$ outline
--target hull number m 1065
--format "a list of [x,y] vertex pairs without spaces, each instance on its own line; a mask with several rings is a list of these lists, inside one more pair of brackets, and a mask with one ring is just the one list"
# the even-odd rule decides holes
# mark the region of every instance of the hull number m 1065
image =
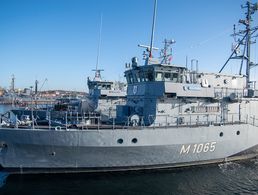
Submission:
[[216,142],[210,142],[206,143],[193,144],[187,145],[182,145],[180,152],[180,154],[197,153],[203,153],[210,152],[214,152],[216,148]]

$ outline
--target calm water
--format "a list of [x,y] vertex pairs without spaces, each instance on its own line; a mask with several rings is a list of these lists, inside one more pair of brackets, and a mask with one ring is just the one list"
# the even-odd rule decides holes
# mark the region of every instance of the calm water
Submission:
[[[114,174],[99,174],[95,175],[91,174],[63,174],[41,175],[34,175],[10,176],[6,173],[0,172],[0,194],[14,194],[49,195],[56,194],[60,195],[73,194],[120,194],[124,195],[131,194],[157,195],[190,194],[254,194],[258,194],[258,160],[250,160],[250,161],[238,163],[223,163],[223,164],[176,170],[145,172],[116,173]],[[7,109],[0,106],[0,112]]]
[[233,194],[258,194],[258,161],[248,161],[250,162],[234,163],[228,163],[217,165],[207,166],[200,168],[191,168],[174,171],[170,170],[148,173],[123,173],[95,175],[79,174],[75,174],[71,175],[67,174],[62,175],[14,176],[9,176],[0,189],[0,194],[13,194],[50,195],[58,194],[62,195],[75,194],[117,194],[122,195],[133,194],[156,195],[191,194],[212,194],[216,195]]

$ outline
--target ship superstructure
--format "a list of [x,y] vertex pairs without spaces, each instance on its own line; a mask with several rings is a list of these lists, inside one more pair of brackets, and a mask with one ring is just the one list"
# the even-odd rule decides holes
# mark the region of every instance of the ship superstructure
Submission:
[[101,71],[104,71],[101,69],[96,69],[92,71],[95,71],[95,77],[91,80],[88,76],[87,85],[88,83],[89,94],[88,98],[94,102],[94,110],[102,114],[101,115],[103,120],[109,120],[107,119],[112,118],[116,117],[116,106],[125,104],[126,100],[126,89],[127,87],[125,83],[117,81],[111,81],[103,80],[101,76]]
[[110,117],[111,118],[117,117],[116,116],[116,106],[125,104],[126,96],[126,84],[122,82],[118,81],[111,81],[103,80],[101,74],[102,71],[104,71],[103,69],[99,69],[100,53],[101,46],[102,30],[102,16],[101,14],[100,27],[99,37],[98,50],[96,64],[96,68],[92,71],[95,71],[95,76],[92,80],[88,76],[87,83],[89,92],[89,96],[88,98],[94,102],[94,105],[95,111],[99,112],[103,121],[108,121]]
[[[121,119],[133,116],[138,118],[139,124],[150,125],[165,125],[166,123],[173,124],[173,123],[188,124],[195,120],[203,121],[216,120],[216,122],[234,121],[238,121],[241,116],[249,112],[244,113],[244,109],[240,110],[241,101],[245,98],[257,97],[257,90],[252,89],[252,96],[250,96],[250,89],[246,89],[246,76],[242,75],[229,75],[218,73],[210,73],[198,72],[198,68],[191,70],[181,66],[169,64],[158,63],[158,61],[147,59],[148,63],[142,66],[138,65],[135,58],[132,59],[132,68],[126,71],[125,74],[128,83],[127,104],[119,107],[120,113],[117,114]],[[199,117],[201,113],[203,116]]]

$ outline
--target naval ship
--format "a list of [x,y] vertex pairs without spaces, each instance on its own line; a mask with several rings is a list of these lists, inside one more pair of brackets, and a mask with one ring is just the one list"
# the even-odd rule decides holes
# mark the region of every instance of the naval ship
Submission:
[[123,82],[109,81],[103,80],[100,73],[101,69],[96,69],[95,76],[92,80],[88,77],[87,84],[88,84],[89,94],[87,94],[83,97],[71,96],[63,96],[59,98],[56,98],[53,105],[47,105],[46,108],[39,108],[37,105],[37,93],[31,95],[31,102],[35,103],[35,107],[33,104],[29,107],[21,107],[17,109],[13,109],[3,115],[5,116],[9,115],[9,118],[14,118],[13,123],[17,122],[21,124],[27,123],[32,123],[32,119],[35,119],[35,123],[39,125],[46,125],[50,123],[54,126],[62,126],[66,123],[70,125],[77,125],[83,123],[88,119],[93,117],[95,118],[98,116],[102,122],[102,123],[107,122],[112,118],[116,116],[116,105],[121,105],[125,104],[126,94],[126,86]]
[[[109,124],[102,124],[100,120],[95,124],[88,124],[76,128],[62,127],[39,127],[33,123],[29,126],[3,124],[0,128],[0,164],[3,169],[15,174],[30,173],[71,172],[92,172],[137,170],[170,168],[200,165],[256,158],[258,153],[258,92],[250,78],[250,69],[257,65],[250,60],[252,37],[256,35],[257,27],[251,26],[252,16],[258,9],[258,3],[254,4],[249,1],[242,7],[247,10],[245,19],[239,21],[245,28],[233,34],[240,37],[229,59],[241,59],[241,69],[246,66],[246,73],[230,75],[221,73],[227,62],[218,73],[204,73],[193,67],[189,69],[183,66],[171,64],[170,57],[170,48],[174,41],[164,40],[165,45],[161,57],[156,59],[153,56],[153,40],[154,30],[152,30],[152,41],[145,54],[145,64],[139,65],[137,58],[133,58],[125,74],[128,83],[126,105],[118,105],[116,118],[111,119]],[[237,52],[243,47],[242,53]],[[155,16],[152,23],[155,24]]]
[[86,97],[93,102],[93,106],[94,110],[91,110],[100,113],[101,119],[103,121],[108,121],[110,117],[111,118],[117,117],[116,116],[116,106],[119,105],[124,105],[126,101],[126,84],[122,82],[118,81],[111,81],[103,80],[101,75],[101,71],[105,71],[103,69],[99,69],[96,67],[97,68],[92,71],[95,71],[95,76],[92,80],[88,76],[87,83],[89,91],[89,95]]
[[101,74],[102,71],[104,71],[103,69],[99,69],[100,53],[101,44],[102,32],[102,16],[101,14],[100,22],[98,50],[97,54],[96,67],[91,71],[95,71],[95,76],[92,80],[89,76],[87,79],[87,82],[89,93],[88,99],[92,101],[94,106],[94,111],[100,113],[101,119],[103,121],[108,121],[110,117],[111,118],[117,117],[116,116],[116,106],[119,105],[124,105],[126,101],[126,84],[122,82],[118,81],[111,81],[103,80]]

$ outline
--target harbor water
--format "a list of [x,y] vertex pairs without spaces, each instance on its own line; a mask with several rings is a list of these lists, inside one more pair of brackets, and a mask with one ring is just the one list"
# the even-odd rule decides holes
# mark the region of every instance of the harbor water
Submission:
[[[8,175],[8,173],[0,172],[0,194],[45,194],[49,195],[54,194],[112,194],[147,194],[145,195],[189,194],[258,194],[258,160],[255,159],[242,162],[226,162],[221,164],[209,165],[199,167],[178,169],[174,170],[151,171],[145,172],[134,172],[90,174],[57,174],[25,175]],[[12,107],[4,105],[6,106],[0,106],[0,112],[3,113]]]

